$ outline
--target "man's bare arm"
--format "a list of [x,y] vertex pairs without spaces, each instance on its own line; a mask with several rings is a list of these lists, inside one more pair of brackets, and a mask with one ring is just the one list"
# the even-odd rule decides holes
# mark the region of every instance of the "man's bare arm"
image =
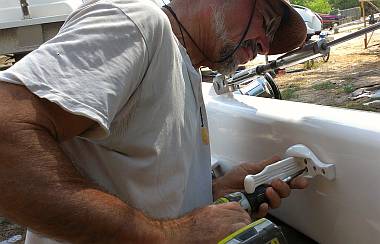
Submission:
[[132,243],[155,242],[162,238],[162,233],[158,227],[159,223],[149,219],[117,198],[104,192],[79,174],[66,156],[60,149],[58,145],[59,141],[69,139],[93,126],[94,122],[89,119],[66,112],[57,105],[35,96],[24,87],[0,82],[0,191],[3,195],[0,199],[0,213],[22,225],[30,227],[35,231],[56,239],[69,241],[73,243],[123,243],[128,241]]
[[97,186],[81,176],[58,146],[59,142],[73,137],[82,133],[95,124],[92,120],[66,112],[57,105],[35,96],[24,87],[0,82],[0,191],[3,195],[0,199],[0,214],[49,237],[75,243],[215,243],[236,230],[250,223],[250,216],[242,209],[238,203],[231,203],[207,206],[196,210],[178,219],[158,221],[147,217],[139,211],[132,208],[118,198],[104,192]]

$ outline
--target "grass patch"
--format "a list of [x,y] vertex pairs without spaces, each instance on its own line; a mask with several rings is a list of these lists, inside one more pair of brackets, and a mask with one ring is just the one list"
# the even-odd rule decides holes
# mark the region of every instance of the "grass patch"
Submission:
[[300,87],[297,85],[291,84],[286,88],[281,91],[282,98],[285,100],[295,99],[299,97],[299,95],[295,93],[300,90]]
[[326,90],[333,89],[337,88],[337,85],[331,82],[327,81],[328,82],[324,82],[312,85],[312,88],[316,90]]
[[318,59],[312,59],[314,60],[305,61],[307,62],[303,63],[303,68],[307,70],[310,70],[319,68],[323,63]]
[[338,91],[337,89],[336,94],[349,94],[355,91],[356,90],[355,86],[351,83],[347,83],[340,85]]
[[355,91],[355,87],[351,84],[347,84],[343,85],[342,89],[344,93],[349,94]]

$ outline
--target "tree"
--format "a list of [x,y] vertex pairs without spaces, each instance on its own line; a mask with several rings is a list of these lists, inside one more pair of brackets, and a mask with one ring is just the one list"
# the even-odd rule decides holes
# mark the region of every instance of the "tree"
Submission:
[[329,0],[329,2],[333,8],[334,9],[346,9],[356,7],[360,6],[359,5],[359,1],[357,0]]
[[332,10],[331,6],[327,0],[313,0],[315,1],[310,1],[306,6],[315,12],[320,13],[328,13]]
[[[309,8],[313,11],[319,13],[329,13],[332,11],[330,10],[335,10],[339,9],[341,10],[355,7],[359,7],[359,1],[357,0],[291,0],[292,4],[295,4],[303,6]],[[373,0],[372,3],[374,3],[379,9],[380,7],[380,0]]]
[[320,13],[329,13],[331,10],[332,9],[330,3],[327,1],[329,0],[293,0],[292,3],[295,4],[303,6],[308,8],[315,12]]
[[[328,0],[331,5],[333,8],[334,9],[346,9],[356,7],[360,6],[359,5],[359,1],[357,0]],[[380,9],[380,0],[374,0],[370,2],[374,3],[377,7],[379,7]]]

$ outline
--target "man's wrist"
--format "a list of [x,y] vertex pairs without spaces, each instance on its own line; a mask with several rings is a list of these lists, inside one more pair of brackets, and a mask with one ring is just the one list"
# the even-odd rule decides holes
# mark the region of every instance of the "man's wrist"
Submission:
[[180,218],[171,220],[164,221],[160,223],[164,234],[164,241],[161,243],[171,243],[175,244],[180,243],[187,243],[191,242],[192,238],[194,235],[198,235],[197,230],[195,227],[197,223],[196,219],[194,218],[194,214],[193,212],[191,213],[186,215]]
[[119,231],[117,243],[165,243],[165,229],[163,225],[163,221],[155,220],[149,218],[144,215],[138,211],[134,211],[137,216],[131,219],[137,220],[134,224],[126,223]]
[[219,177],[212,180],[212,192],[214,201],[221,197],[225,195],[223,192],[223,187],[220,183],[220,181],[222,177]]

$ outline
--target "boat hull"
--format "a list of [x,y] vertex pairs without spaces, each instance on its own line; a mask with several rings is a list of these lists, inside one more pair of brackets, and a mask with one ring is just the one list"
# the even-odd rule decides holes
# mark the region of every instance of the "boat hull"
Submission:
[[229,95],[216,96],[209,84],[204,84],[203,90],[209,122],[211,150],[213,157],[213,162],[220,162],[224,171],[242,162],[257,162],[275,155],[282,156],[287,148],[295,144],[304,144],[314,152],[323,162],[335,164],[337,176],[335,181],[329,181],[319,176],[310,181],[310,187],[306,190],[294,190],[291,196],[283,201],[281,208],[270,213],[306,235],[321,243],[378,243],[380,237],[380,115],[376,113],[342,109],[308,104],[238,95]]

